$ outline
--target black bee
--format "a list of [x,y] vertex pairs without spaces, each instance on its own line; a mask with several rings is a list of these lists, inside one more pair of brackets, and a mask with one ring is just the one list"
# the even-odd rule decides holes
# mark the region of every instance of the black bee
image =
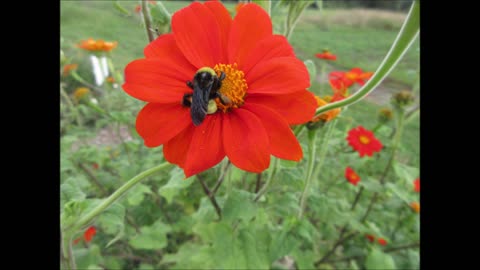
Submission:
[[220,76],[217,76],[216,72],[211,68],[207,67],[203,67],[198,70],[194,76],[193,81],[187,81],[186,85],[193,90],[193,94],[185,94],[182,102],[184,106],[191,106],[190,112],[193,123],[196,126],[200,125],[203,121],[207,113],[209,100],[219,97],[221,102],[224,104],[229,104],[229,99],[218,92],[221,86],[222,81],[225,79],[225,73],[222,72]]

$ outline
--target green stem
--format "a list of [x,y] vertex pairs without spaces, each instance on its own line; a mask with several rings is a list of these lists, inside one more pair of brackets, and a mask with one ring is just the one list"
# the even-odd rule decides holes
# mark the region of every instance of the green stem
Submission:
[[68,269],[71,270],[77,269],[74,256],[73,255],[72,239],[72,235],[70,234],[62,234],[63,238],[62,239],[62,250],[63,256],[65,260],[65,263]]
[[[310,187],[312,180],[317,178],[321,168],[322,167],[327,153],[328,147],[328,143],[330,139],[332,132],[337,121],[333,119],[331,122],[326,124],[327,128],[322,138],[321,147],[319,155],[319,161],[316,166],[314,166],[313,172],[310,172],[311,167],[309,167],[305,186],[300,199],[300,208],[298,216],[299,219],[302,218],[305,208],[307,199],[309,195]],[[310,153],[310,155],[314,155],[309,157],[309,166],[310,166],[310,162],[314,162],[315,158],[315,152],[314,154],[315,149],[313,149],[313,153]]]
[[274,158],[270,169],[270,173],[265,184],[260,190],[257,194],[254,199],[254,202],[257,202],[262,195],[266,192],[269,187],[272,180],[276,172],[278,163],[278,159],[276,158]]
[[127,192],[138,183],[142,180],[158,172],[168,168],[172,166],[170,163],[166,162],[147,170],[139,174],[131,179],[113,193],[100,204],[88,213],[79,219],[73,226],[69,228],[69,231],[74,232],[88,225],[91,221],[105,210],[119,199],[123,195]]
[[376,131],[384,124],[382,123],[378,123],[371,131],[374,133],[376,133]]
[[419,20],[420,5],[419,0],[415,0],[412,4],[412,6],[402,27],[390,50],[372,77],[367,82],[364,86],[355,93],[347,98],[336,102],[330,103],[317,109],[315,118],[316,117],[323,113],[333,109],[353,104],[361,100],[378,86],[393,69],[416,39],[420,29]]
[[74,70],[72,70],[70,74],[74,79],[83,84],[91,88],[97,92],[98,94],[103,95],[104,93],[103,89],[97,87],[89,83],[84,79]]
[[150,30],[152,29],[151,24],[151,19],[150,14],[147,3],[147,0],[141,0],[142,10],[144,21],[148,39],[149,39],[149,42],[152,42],[154,39],[153,32]]
[[71,100],[68,95],[63,88],[62,86],[60,89],[61,96],[66,100],[68,106],[71,113],[73,113],[79,126],[82,127],[83,125],[83,120],[78,109],[76,108]]
[[312,176],[314,168],[316,155],[315,156],[316,150],[316,140],[317,138],[316,133],[319,129],[315,129],[313,130],[309,130],[308,133],[308,141],[309,157],[307,167],[307,172],[305,184],[300,199],[300,207],[298,215],[298,219],[301,219],[303,216],[306,200],[308,196],[307,194],[311,184],[312,180]]

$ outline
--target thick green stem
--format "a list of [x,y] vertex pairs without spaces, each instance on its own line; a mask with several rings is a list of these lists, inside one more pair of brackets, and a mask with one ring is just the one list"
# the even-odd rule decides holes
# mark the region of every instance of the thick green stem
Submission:
[[333,109],[350,105],[361,100],[377,87],[393,69],[416,39],[420,29],[419,20],[420,7],[419,0],[415,0],[397,37],[385,58],[373,75],[362,88],[348,98],[336,102],[330,103],[317,109],[316,116]]
[[[314,163],[315,157],[316,146],[310,147],[308,148],[314,150],[310,152],[309,166],[308,170],[306,182],[300,200],[300,208],[298,216],[300,220],[303,216],[310,190],[311,182],[312,184],[313,179],[317,179],[320,172],[321,167],[322,167],[328,151],[328,143],[337,121],[334,120],[327,124],[326,130],[322,138],[321,147],[319,155],[319,160],[316,166],[311,165],[310,162]],[[310,132],[309,139],[312,135]],[[310,165],[314,167],[315,168],[310,168]]]
[[303,191],[302,192],[300,200],[300,207],[298,215],[298,219],[302,219],[305,206],[306,200],[308,196],[307,194],[310,188],[311,183],[313,177],[312,176],[314,168],[316,155],[315,156],[316,150],[316,140],[317,138],[316,133],[319,129],[315,129],[313,130],[309,130],[308,133],[308,141],[309,157],[307,167],[307,172],[306,179]]
[[276,158],[274,158],[270,169],[270,173],[265,184],[260,190],[257,194],[254,199],[254,202],[258,201],[261,196],[266,192],[269,187],[272,180],[276,172],[278,163],[278,159]]
[[142,180],[158,172],[171,167],[172,165],[166,162],[160,165],[147,170],[139,174],[131,179],[113,193],[100,204],[88,213],[79,219],[69,230],[70,232],[74,232],[88,225],[91,221],[105,210],[119,199],[122,195],[126,194],[129,190]]

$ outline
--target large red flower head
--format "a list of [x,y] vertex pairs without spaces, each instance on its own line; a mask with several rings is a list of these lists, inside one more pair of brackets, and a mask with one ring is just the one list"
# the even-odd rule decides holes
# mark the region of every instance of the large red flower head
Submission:
[[302,150],[289,125],[306,123],[313,118],[317,105],[314,95],[306,90],[310,86],[308,72],[303,62],[296,58],[292,48],[284,36],[273,34],[270,16],[257,4],[247,4],[240,9],[234,19],[220,2],[212,1],[204,3],[194,2],[172,15],[172,33],[163,35],[147,45],[144,51],[145,59],[138,59],[128,64],[125,70],[125,83],[122,87],[129,95],[149,103],[137,114],[136,129],[147,147],[156,147],[162,145],[165,159],[182,167],[187,177],[203,171],[217,164],[226,156],[237,167],[250,172],[260,172],[268,168],[271,155],[284,159],[299,161],[302,157]]
[[381,150],[383,146],[381,142],[375,137],[372,131],[367,130],[361,126],[351,129],[348,133],[347,140],[351,147],[359,153],[360,157],[362,157],[365,155],[372,156],[374,152],[377,152]]

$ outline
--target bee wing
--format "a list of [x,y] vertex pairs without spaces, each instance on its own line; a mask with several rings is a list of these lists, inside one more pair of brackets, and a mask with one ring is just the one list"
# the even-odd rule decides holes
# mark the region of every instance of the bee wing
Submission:
[[192,120],[195,126],[200,125],[203,121],[207,113],[210,92],[213,84],[211,84],[203,90],[195,80],[193,86],[193,91],[192,102],[190,111]]

